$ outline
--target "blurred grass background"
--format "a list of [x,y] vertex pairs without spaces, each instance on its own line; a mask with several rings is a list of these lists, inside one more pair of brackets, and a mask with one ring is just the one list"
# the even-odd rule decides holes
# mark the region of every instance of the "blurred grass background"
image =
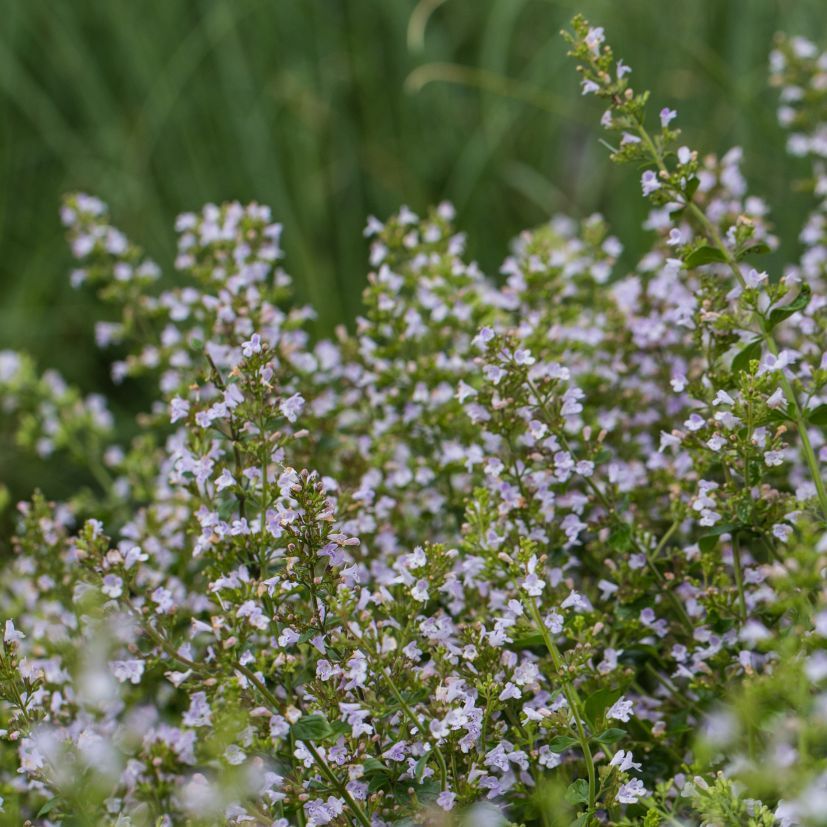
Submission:
[[[783,153],[784,136],[775,123],[775,95],[767,88],[767,58],[774,32],[781,29],[819,39],[827,17],[824,0],[694,0],[682,3],[645,0],[86,0],[0,0],[0,346],[27,350],[86,389],[110,391],[106,361],[93,349],[92,322],[102,313],[92,297],[68,288],[69,260],[57,215],[60,195],[75,188],[95,193],[110,203],[115,221],[165,266],[173,259],[173,216],[211,201],[255,199],[271,205],[285,228],[287,263],[301,297],[318,307],[322,333],[357,314],[367,267],[362,227],[369,212],[383,217],[405,202],[418,211],[446,197],[456,203],[459,227],[469,233],[470,253],[494,273],[514,234],[560,211],[580,216],[599,210],[608,216],[632,260],[647,241],[639,225],[645,209],[634,174],[612,168],[599,141],[599,104],[579,96],[577,77],[558,32],[578,10],[606,29],[618,55],[633,67],[635,85],[654,89],[654,105],[676,107],[687,142],[707,151],[743,145],[752,188],[770,200],[786,253],[793,254],[807,199],[788,200],[788,185],[801,169]],[[16,462],[10,447],[0,445],[0,476],[25,488],[41,471]],[[140,392],[129,386],[114,391],[119,406],[141,407]]]

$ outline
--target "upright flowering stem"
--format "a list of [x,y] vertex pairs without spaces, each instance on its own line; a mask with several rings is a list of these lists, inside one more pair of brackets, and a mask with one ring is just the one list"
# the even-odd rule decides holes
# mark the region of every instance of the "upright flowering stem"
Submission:
[[[630,539],[631,544],[635,551],[643,556],[647,565],[664,588],[665,593],[677,612],[681,621],[687,630],[691,631],[694,626],[683,605],[671,590],[666,588],[664,578],[654,562],[654,555],[650,556],[639,544],[633,533]],[[536,386],[531,380],[527,378],[526,382],[544,418],[545,422],[567,452],[574,457],[576,453],[566,437],[564,432],[554,426],[554,419],[549,413],[546,401]],[[585,483],[608,513],[612,514],[616,512],[616,508],[599,486],[589,477],[583,477]],[[656,553],[660,552],[676,527],[674,523],[657,546]]]
[[[820,470],[819,463],[808,434],[807,424],[795,391],[782,368],[780,372],[780,380],[784,394],[792,409],[792,416],[801,440],[803,452],[818,496],[823,519],[827,520],[827,490]],[[690,197],[687,201],[687,208],[700,227],[710,244],[720,252],[739,285],[743,288],[746,284],[737,261],[721,237],[717,229],[704,212]],[[663,174],[668,175],[668,169],[650,134],[641,121],[637,118],[635,122],[639,137],[647,148],[654,163]],[[771,353],[776,357],[780,351],[774,337],[761,318],[756,314],[753,319],[759,330],[759,335]]]
[[736,531],[732,538],[732,545],[733,563],[738,594],[740,612],[742,621],[745,621],[747,616],[747,610],[744,590],[743,573],[740,549],[740,540]]
[[[261,205],[212,205],[178,220],[180,290],[150,287],[160,273],[108,221],[104,204],[85,195],[69,197],[64,216],[81,269],[72,280],[98,284],[124,317],[99,328],[100,340],[127,346],[114,375],[157,378],[160,395],[128,448],[102,398],[84,395],[20,355],[0,350],[1,407],[21,422],[16,437],[43,458],[59,450],[91,467],[102,485],[57,504],[38,494],[20,505],[13,554],[1,577],[0,758],[15,823],[46,815],[69,822],[358,825],[467,821],[479,801],[488,800],[515,824],[554,820],[541,782],[571,781],[565,796],[588,824],[777,823],[809,817],[824,780],[823,688],[827,679],[827,593],[823,590],[825,485],[816,462],[827,450],[815,429],[827,423],[827,355],[824,351],[827,217],[822,203],[801,235],[806,252],[777,284],[743,261],[775,245],[760,197],[748,196],[736,150],[719,159],[678,145],[672,109],[660,110],[661,130],[643,128],[648,93],[634,94],[600,29],[575,19],[574,53],[583,62],[584,88],[610,102],[601,123],[622,134],[614,160],[640,164],[655,244],[628,276],[615,271],[623,246],[601,219],[560,220],[520,235],[496,283],[468,262],[448,204],[421,219],[406,207],[386,224],[370,219],[372,272],[356,334],[315,342],[310,309],[287,306],[289,277],[279,266],[278,228]],[[790,44],[784,117],[811,111],[811,133],[792,137],[823,158],[827,57],[797,37]],[[810,111],[809,95],[817,90],[824,105]],[[815,193],[827,194],[820,167]]]
[[[383,674],[395,698],[409,721],[419,732],[423,729],[415,713],[404,699],[402,695],[389,673],[387,669],[382,669]],[[441,787],[444,791],[448,785],[447,776],[447,768],[445,760],[441,750],[434,739],[433,747],[440,773]]]
[[587,771],[589,792],[588,797],[588,803],[589,811],[594,811],[596,802],[596,772],[588,738],[583,721],[583,707],[576,689],[566,674],[566,667],[561,653],[552,638],[541,616],[534,600],[529,597],[523,601],[539,629],[554,666],[562,682],[563,692],[574,719],[577,732],[577,739],[582,750]]
[[[371,827],[371,821],[362,808],[349,792],[346,785],[338,778],[310,741],[305,741],[304,745],[313,758],[321,773],[339,793],[345,801],[358,822],[365,827]],[[274,710],[278,710],[280,706],[276,698],[249,668],[239,663],[235,667],[251,683]]]

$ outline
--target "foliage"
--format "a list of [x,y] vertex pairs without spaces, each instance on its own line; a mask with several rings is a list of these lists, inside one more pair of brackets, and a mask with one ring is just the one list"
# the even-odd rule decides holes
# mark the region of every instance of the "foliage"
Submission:
[[[683,146],[668,107],[649,126],[646,93],[636,92],[600,30],[578,17],[567,35],[586,93],[601,98],[614,161],[637,166],[655,243],[627,277],[615,271],[623,246],[600,217],[555,220],[516,239],[498,286],[468,259],[448,203],[420,217],[405,207],[385,223],[369,219],[372,271],[355,334],[314,342],[311,309],[292,304],[277,225],[266,206],[231,203],[178,217],[177,287],[158,283],[160,268],[111,223],[107,206],[88,194],[68,196],[61,213],[78,266],[71,282],[96,289],[114,317],[96,328],[98,344],[113,349],[113,377],[154,383],[157,397],[130,443],[118,445],[103,401],[83,396],[17,353],[1,354],[0,383],[24,447],[92,465],[104,491],[53,504],[40,494],[20,505],[14,557],[3,577],[4,639],[0,655],[4,783],[8,823],[145,825],[444,824],[454,817],[473,825],[823,824],[827,810],[827,596],[823,584],[827,564],[825,274],[823,203],[806,225],[802,260],[772,279],[752,262],[777,246],[765,203],[747,192],[737,148],[718,158]],[[814,157],[813,191],[823,196],[821,108],[825,59],[804,39],[780,40],[771,62],[794,151]]]

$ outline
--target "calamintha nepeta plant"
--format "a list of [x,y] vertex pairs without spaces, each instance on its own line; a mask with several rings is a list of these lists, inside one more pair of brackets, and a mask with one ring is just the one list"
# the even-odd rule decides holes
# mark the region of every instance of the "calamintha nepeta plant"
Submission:
[[[0,353],[4,411],[17,417],[19,442],[43,456],[68,456],[89,468],[100,488],[56,505],[38,494],[20,506],[14,556],[3,576],[4,639],[0,659],[3,727],[2,778],[7,823],[55,825],[526,825],[814,825],[827,823],[827,493],[825,489],[827,230],[823,201],[806,224],[801,262],[769,276],[753,263],[776,244],[763,200],[748,194],[735,149],[719,159],[681,144],[668,107],[650,127],[646,102],[596,29],[577,17],[568,39],[582,73],[583,92],[603,99],[614,160],[639,165],[654,243],[629,276],[616,271],[621,245],[597,215],[579,223],[561,217],[517,239],[497,284],[468,262],[448,204],[421,218],[404,208],[385,224],[369,220],[372,271],[355,333],[313,343],[308,308],[289,308],[290,280],[280,267],[279,229],[264,206],[230,204],[179,217],[178,288],[160,289],[158,267],[111,225],[106,207],[92,196],[70,196],[62,214],[79,267],[72,281],[93,286],[118,315],[95,331],[100,346],[116,348],[113,376],[157,382],[157,403],[139,419],[139,434],[122,446],[103,399],[84,396],[18,353]],[[805,40],[780,39],[771,61],[793,152],[814,158],[813,190],[827,195],[827,59]]]

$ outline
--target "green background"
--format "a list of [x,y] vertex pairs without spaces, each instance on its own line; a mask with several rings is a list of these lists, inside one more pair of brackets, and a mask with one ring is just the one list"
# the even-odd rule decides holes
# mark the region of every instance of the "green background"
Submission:
[[[770,199],[784,254],[794,255],[807,198],[788,196],[790,183],[804,170],[783,154],[784,136],[775,122],[775,95],[767,84],[767,56],[776,30],[820,38],[827,16],[824,0],[598,0],[578,2],[539,0],[97,0],[0,0],[0,346],[27,350],[86,389],[114,392],[116,406],[134,408],[145,404],[139,387],[110,388],[106,359],[93,349],[93,320],[106,315],[91,296],[68,287],[69,259],[57,215],[60,195],[79,188],[108,200],[116,222],[165,266],[174,252],[173,216],[209,201],[256,199],[270,205],[285,228],[286,265],[301,297],[320,310],[320,333],[354,319],[368,268],[362,230],[367,214],[386,215],[404,202],[418,210],[447,197],[457,205],[459,227],[468,232],[470,253],[494,274],[516,232],[561,211],[581,217],[599,209],[609,217],[631,263],[647,242],[640,225],[645,212],[635,174],[610,167],[598,125],[600,104],[579,95],[577,77],[558,32],[578,10],[605,28],[617,54],[633,67],[634,85],[653,89],[653,108],[676,107],[686,142],[705,151],[743,145],[752,190]],[[23,488],[38,471],[15,462],[10,447],[0,445],[0,476]]]

